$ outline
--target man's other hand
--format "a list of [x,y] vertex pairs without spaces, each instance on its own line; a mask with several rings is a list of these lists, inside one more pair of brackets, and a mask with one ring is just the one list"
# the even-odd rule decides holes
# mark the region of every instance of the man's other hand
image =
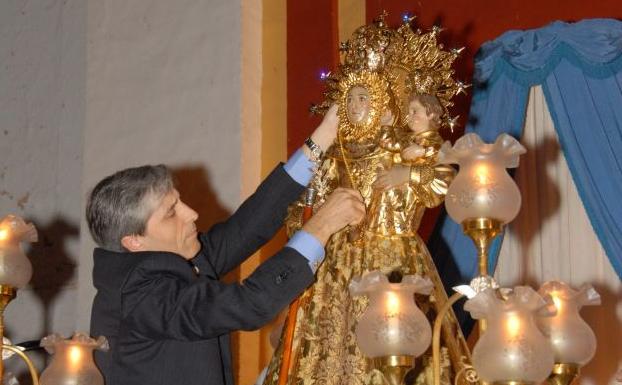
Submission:
[[362,198],[359,192],[355,190],[343,188],[339,188],[329,195],[325,202],[307,222],[302,229],[316,237],[324,246],[332,234],[342,229],[347,225],[357,225],[364,219],[365,213],[365,206]]

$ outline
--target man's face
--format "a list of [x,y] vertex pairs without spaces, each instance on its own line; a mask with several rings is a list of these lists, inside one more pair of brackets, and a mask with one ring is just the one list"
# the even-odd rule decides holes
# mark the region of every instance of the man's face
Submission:
[[201,246],[197,236],[197,231],[195,222],[198,218],[198,214],[188,206],[180,200],[180,194],[175,188],[162,197],[159,201],[154,202],[155,208],[147,221],[145,233],[139,239],[144,251],[163,251],[172,252],[180,255],[186,259],[194,258],[199,251]]
[[361,124],[365,122],[368,116],[370,106],[369,95],[368,91],[364,88],[359,86],[356,86],[351,88],[348,92],[347,101],[347,114],[348,118],[352,124]]

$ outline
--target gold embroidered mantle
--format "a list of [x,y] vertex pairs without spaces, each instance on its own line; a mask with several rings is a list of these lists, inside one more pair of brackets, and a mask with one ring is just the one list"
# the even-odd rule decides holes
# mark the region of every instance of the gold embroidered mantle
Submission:
[[[455,170],[445,165],[422,165],[428,178],[417,183],[412,183],[385,191],[373,190],[372,185],[379,172],[394,165],[394,153],[378,148],[368,152],[369,147],[358,151],[365,154],[354,158],[351,152],[346,156],[357,188],[363,195],[368,210],[361,242],[349,242],[347,229],[333,235],[326,248],[326,258],[317,272],[317,282],[303,294],[297,317],[292,353],[292,362],[287,383],[291,385],[381,384],[379,373],[373,369],[357,347],[354,332],[358,319],[367,305],[366,298],[353,299],[347,290],[351,279],[373,270],[380,270],[386,273],[398,270],[403,274],[419,274],[429,277],[434,284],[434,291],[429,298],[416,298],[419,305],[432,322],[438,309],[447,301],[447,296],[427,248],[416,232],[426,207],[434,207],[441,203]],[[443,384],[449,384],[455,373],[461,369],[464,358],[468,356],[464,339],[451,311],[448,320],[444,323],[442,340],[444,356]],[[351,187],[339,149],[333,148],[321,165],[325,194],[340,186]],[[276,385],[283,347],[281,343],[274,354],[264,385]],[[417,377],[417,384],[432,384],[430,355],[426,354],[418,365],[420,372]],[[291,231],[297,226],[301,205],[291,207],[288,223]]]

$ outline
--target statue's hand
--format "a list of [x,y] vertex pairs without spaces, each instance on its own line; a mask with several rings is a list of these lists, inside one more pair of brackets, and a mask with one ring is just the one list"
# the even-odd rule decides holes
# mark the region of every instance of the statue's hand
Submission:
[[413,144],[403,150],[401,154],[402,158],[406,160],[413,160],[422,156],[425,154],[425,150],[422,146],[415,144]]
[[410,178],[410,167],[398,164],[395,164],[391,169],[383,171],[379,174],[375,181],[373,185],[374,188],[379,189],[385,190],[408,183]]

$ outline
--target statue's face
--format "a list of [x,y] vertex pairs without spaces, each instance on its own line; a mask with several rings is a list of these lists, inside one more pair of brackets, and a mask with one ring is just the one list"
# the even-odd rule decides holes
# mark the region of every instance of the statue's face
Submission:
[[416,133],[422,132],[430,129],[430,121],[432,116],[428,115],[425,107],[421,103],[418,99],[414,99],[409,103],[407,124],[412,131]]
[[365,123],[369,115],[370,103],[370,96],[366,88],[359,86],[355,86],[348,91],[347,102],[347,115],[350,122],[356,125]]

